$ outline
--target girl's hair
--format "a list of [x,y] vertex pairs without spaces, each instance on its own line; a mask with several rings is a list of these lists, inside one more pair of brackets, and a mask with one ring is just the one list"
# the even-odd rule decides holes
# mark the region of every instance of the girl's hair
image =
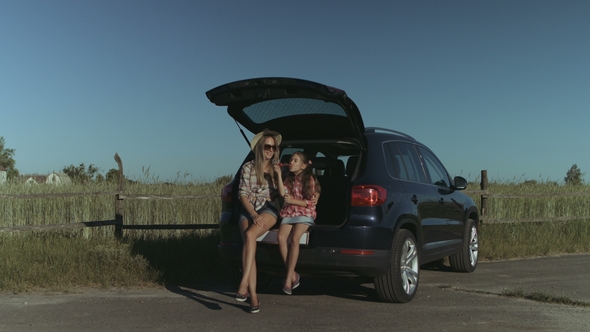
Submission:
[[[313,172],[313,169],[309,157],[304,152],[298,151],[292,154],[292,156],[298,155],[302,163],[307,165],[300,175],[303,186],[302,189],[302,195],[304,199],[311,199],[316,192],[319,193],[321,192],[321,188],[317,178]],[[293,188],[295,178],[295,174],[290,171],[285,181],[285,185],[290,188]],[[311,184],[311,179],[313,179],[315,183],[315,191]]]
[[[264,148],[265,142],[268,137],[272,138],[276,148],[275,153],[270,161],[272,166],[274,162],[278,162],[278,157],[280,154],[279,148],[275,139],[272,135],[266,135],[261,137],[257,143],[254,150],[255,159],[254,160],[254,166],[258,184],[263,185],[265,184],[270,185],[267,181],[264,176]],[[278,175],[274,174],[274,167],[271,167],[270,175],[272,179],[276,179]]]

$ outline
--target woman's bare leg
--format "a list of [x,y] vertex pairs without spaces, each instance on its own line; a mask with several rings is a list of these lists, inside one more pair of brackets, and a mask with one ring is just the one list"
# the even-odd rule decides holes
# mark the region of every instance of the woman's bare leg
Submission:
[[[246,255],[246,232],[249,226],[250,226],[250,222],[246,219],[241,219],[238,224],[243,243],[242,256],[242,273],[245,269]],[[249,282],[247,283],[245,288],[246,290],[242,293],[240,292],[241,286],[240,288],[239,286],[238,293],[246,295]],[[244,274],[242,274],[242,280],[240,283],[240,286],[242,282]]]
[[254,225],[250,225],[246,231],[245,236],[245,242],[244,249],[245,253],[243,256],[244,259],[242,280],[239,287],[238,292],[244,292],[243,295],[249,288],[251,299],[251,304],[254,305],[258,304],[258,298],[256,292],[256,270],[255,262],[256,246],[257,244],[256,239],[270,229],[276,223],[276,219],[272,214],[264,213],[260,215],[265,219],[266,227],[264,228]]

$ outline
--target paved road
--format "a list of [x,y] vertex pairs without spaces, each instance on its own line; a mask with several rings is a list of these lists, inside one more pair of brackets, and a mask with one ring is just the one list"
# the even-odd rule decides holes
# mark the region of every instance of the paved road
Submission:
[[258,315],[247,314],[247,304],[236,302],[232,297],[235,290],[225,282],[201,287],[171,287],[167,289],[91,291],[75,294],[46,295],[40,294],[0,294],[0,331],[207,331],[212,330],[235,331],[277,331],[281,330],[336,331],[380,330],[417,331],[590,331],[590,307],[541,303],[529,300],[500,296],[501,292],[521,290],[526,293],[533,292],[590,303],[590,254],[544,258],[481,263],[474,274],[464,274],[449,272],[442,266],[422,270],[419,293],[412,302],[405,304],[380,303],[371,284],[360,284],[345,280],[302,278],[302,285],[292,296],[282,295],[278,279],[261,295],[262,309]]

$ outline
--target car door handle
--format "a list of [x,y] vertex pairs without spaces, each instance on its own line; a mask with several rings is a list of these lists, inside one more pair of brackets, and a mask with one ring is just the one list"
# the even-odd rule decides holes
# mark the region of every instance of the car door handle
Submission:
[[418,202],[418,199],[416,195],[414,195],[411,197],[411,201],[415,204],[419,203]]

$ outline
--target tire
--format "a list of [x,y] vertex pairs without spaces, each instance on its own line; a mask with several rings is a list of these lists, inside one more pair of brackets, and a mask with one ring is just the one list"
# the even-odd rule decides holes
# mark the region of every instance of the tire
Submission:
[[396,235],[392,247],[392,262],[388,273],[382,276],[376,277],[374,281],[375,288],[380,299],[385,302],[404,303],[411,301],[417,292],[419,280],[419,269],[420,269],[418,249],[414,235],[409,230],[401,229]]
[[456,254],[449,257],[450,265],[455,271],[471,273],[476,269],[478,263],[479,241],[478,227],[474,220],[470,219],[467,222],[467,226],[465,231],[462,250]]

